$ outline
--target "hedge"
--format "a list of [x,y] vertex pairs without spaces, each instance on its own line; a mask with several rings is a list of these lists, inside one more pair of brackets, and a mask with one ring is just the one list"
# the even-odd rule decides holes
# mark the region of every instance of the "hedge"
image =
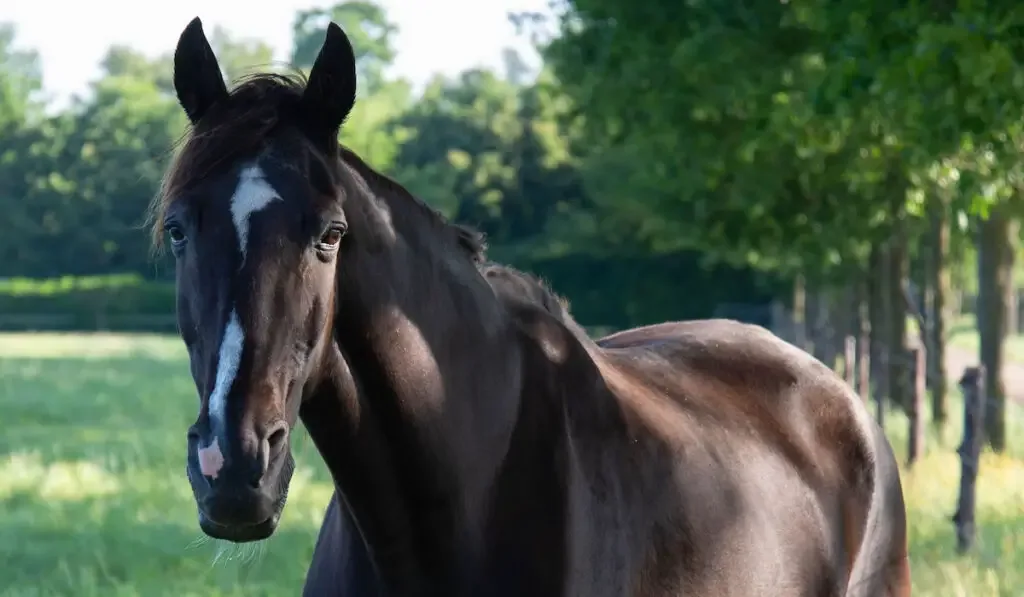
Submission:
[[135,274],[39,279],[16,278],[0,279],[0,330],[37,330],[41,329],[74,330],[123,330],[168,331],[174,329],[174,315],[175,296],[173,284],[146,280]]
[[[758,321],[758,311],[787,288],[778,280],[748,271],[721,267],[707,270],[699,265],[699,254],[678,253],[669,255],[597,259],[582,255],[515,263],[516,267],[540,276],[570,301],[572,314],[582,325],[618,329],[661,321],[722,316]],[[103,276],[54,278],[43,280],[21,279],[0,279],[0,329],[15,330],[35,329],[173,331],[175,296],[173,283],[147,280],[134,273]]]
[[764,325],[768,323],[763,316],[747,316],[747,312],[768,311],[768,305],[776,298],[783,295],[788,287],[784,281],[748,270],[721,266],[707,269],[700,264],[700,254],[691,252],[680,252],[674,254],[596,259],[583,255],[575,255],[518,263],[517,267],[540,276],[548,282],[557,293],[568,299],[573,317],[584,326],[604,326],[617,329],[673,320],[696,319],[723,316],[746,320]]

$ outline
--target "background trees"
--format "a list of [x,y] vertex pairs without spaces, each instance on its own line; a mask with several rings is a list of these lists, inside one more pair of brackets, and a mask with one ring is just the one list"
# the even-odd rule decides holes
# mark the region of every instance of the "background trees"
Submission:
[[[849,0],[793,0],[784,3],[574,0],[560,4],[556,35],[536,39],[546,61],[536,74],[510,49],[501,73],[478,69],[432,80],[421,93],[388,74],[397,29],[374,2],[352,1],[296,13],[290,63],[299,70],[310,67],[329,19],[346,27],[360,56],[361,96],[341,135],[346,144],[449,215],[488,232],[493,256],[541,273],[572,300],[576,316],[589,325],[618,327],[663,319],[733,314],[734,302],[762,305],[743,316],[767,324],[767,302],[779,299],[793,314],[793,339],[833,363],[843,337],[856,335],[873,358],[875,388],[897,405],[906,404],[905,347],[918,341],[927,345],[934,418],[946,418],[945,342],[963,312],[979,312],[980,348],[997,405],[989,420],[989,439],[997,449],[1005,444],[1000,370],[1006,333],[1017,326],[1015,264],[1019,244],[1021,112],[1024,14],[1010,2],[886,4]],[[140,219],[184,122],[171,92],[169,55],[150,59],[126,47],[111,47],[88,94],[60,112],[43,109],[38,56],[18,45],[14,27],[0,26],[0,208],[5,224],[0,240],[0,278],[133,273],[153,281],[167,280],[167,264],[149,259]],[[226,73],[232,79],[272,65],[269,46],[215,29],[210,35]],[[517,15],[519,24],[537,23],[535,15]]]

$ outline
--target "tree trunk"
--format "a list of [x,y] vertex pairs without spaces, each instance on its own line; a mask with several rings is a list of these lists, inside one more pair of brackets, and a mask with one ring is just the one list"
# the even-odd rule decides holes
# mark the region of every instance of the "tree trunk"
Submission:
[[820,360],[820,355],[819,350],[821,345],[820,338],[820,331],[819,294],[814,284],[807,284],[805,279],[804,323],[806,332],[806,343],[805,350]]
[[1002,452],[1006,445],[1006,420],[1005,416],[1006,392],[1002,379],[1004,357],[1004,341],[1007,334],[1007,316],[1012,288],[1012,270],[1018,230],[1017,222],[1010,217],[1001,205],[991,210],[988,219],[979,223],[978,251],[979,293],[976,310],[980,340],[980,359],[985,368],[987,393],[986,434],[988,442],[994,451]]
[[1018,288],[1015,292],[1016,300],[1016,305],[1017,311],[1016,316],[1017,328],[1011,328],[1012,332],[1017,335],[1024,333],[1024,300],[1022,300],[1022,294],[1024,291]]
[[[855,381],[856,353],[855,334],[857,327],[857,315],[858,311],[857,288],[858,277],[846,281],[835,290],[830,293],[830,310],[832,314],[833,328],[832,340],[833,344],[833,352],[836,356],[837,370],[852,388],[856,388]],[[837,366],[841,362],[841,369]]]
[[857,284],[857,319],[858,323],[857,336],[857,389],[861,398],[865,403],[870,400],[871,364],[872,322],[870,316],[869,296],[870,285],[869,277],[865,276]]
[[909,377],[906,373],[910,366],[906,351],[907,321],[907,307],[904,287],[907,277],[908,261],[905,224],[901,218],[898,222],[889,245],[888,257],[889,265],[888,272],[887,298],[889,317],[889,333],[887,337],[887,351],[889,358],[887,365],[890,391],[889,393],[890,403],[907,411],[909,407]]
[[916,463],[924,454],[925,439],[924,432],[924,408],[926,388],[927,352],[925,346],[918,346],[909,352],[913,359],[911,370],[912,387],[908,410],[908,445],[907,466],[909,467]]
[[1016,334],[1019,327],[1018,316],[1018,294],[1016,289],[1013,285],[1011,279],[1011,287],[1008,293],[1007,316],[1006,330],[1008,335]]
[[930,204],[930,234],[928,268],[929,305],[926,316],[929,323],[927,348],[928,366],[928,385],[931,395],[932,413],[933,423],[937,426],[944,424],[947,418],[947,373],[945,363],[946,348],[947,302],[951,287],[949,261],[950,226],[948,204],[942,196],[934,196]]
[[835,331],[835,312],[831,300],[831,294],[822,287],[816,285],[812,294],[814,301],[808,300],[809,312],[811,316],[813,333],[813,355],[831,369],[835,371],[837,355],[834,337]]
[[884,274],[887,264],[885,246],[876,245],[872,247],[869,262],[869,271],[867,280],[868,288],[870,335],[869,350],[870,348],[871,385],[870,389],[879,409],[877,414],[880,424],[884,417],[884,409],[889,393],[889,388],[886,364],[887,329],[888,311],[885,291],[887,278]]
[[808,350],[807,339],[807,330],[806,289],[804,277],[799,274],[794,281],[793,288],[793,298],[792,315],[794,344],[804,350]]
[[957,451],[961,460],[961,478],[957,508],[952,520],[956,526],[958,542],[958,552],[965,553],[972,548],[975,538],[976,493],[981,451],[984,444],[984,415],[986,402],[983,367],[968,367],[963,373],[960,384],[964,399],[963,439]]

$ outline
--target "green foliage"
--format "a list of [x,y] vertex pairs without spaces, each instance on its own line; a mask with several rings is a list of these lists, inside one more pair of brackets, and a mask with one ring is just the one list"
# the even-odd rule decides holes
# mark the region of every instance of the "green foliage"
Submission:
[[519,87],[488,71],[470,70],[453,80],[438,76],[427,87],[419,101],[395,122],[395,130],[407,135],[399,150],[395,174],[400,180],[409,182],[410,189],[435,202],[452,218],[474,224],[487,233],[492,245],[501,247],[530,245],[530,255],[549,251],[550,227],[564,215],[587,205],[579,174],[557,121],[560,99],[545,80],[528,87]]
[[143,285],[146,281],[136,274],[112,274],[110,275],[83,277],[65,276],[48,279],[14,278],[0,279],[0,295],[27,297],[43,297],[63,293],[104,289],[118,290]]
[[[606,256],[594,257],[583,254],[571,254],[558,257],[508,259],[520,267],[550,281],[557,281],[556,290],[568,299],[573,317],[583,325],[608,327],[620,329],[672,320],[709,318],[716,315],[716,308],[733,301],[764,306],[783,290],[775,278],[754,275],[750,271],[722,266],[711,268],[702,267],[701,254],[693,252],[678,252],[652,256]],[[766,307],[758,324],[769,324]],[[499,250],[497,258],[504,259]]]
[[687,246],[707,250],[717,259],[810,274],[864,262],[868,246],[885,237],[897,223],[921,214],[921,190],[932,192],[936,186],[957,186],[957,210],[983,211],[988,203],[1009,199],[1022,176],[1017,172],[1024,45],[1018,32],[1024,13],[1009,3],[894,6],[850,1],[636,3],[622,0],[572,0],[561,20],[563,34],[546,46],[546,55],[577,107],[593,151],[586,170],[587,189],[601,211],[631,223],[637,241],[654,251]]
[[[416,98],[409,83],[385,75],[394,57],[395,28],[379,5],[359,0],[298,12],[293,23],[292,67],[309,69],[330,19],[342,24],[351,37],[358,56],[360,98],[340,134],[343,143],[453,219],[476,226],[487,234],[493,256],[528,268],[536,265],[559,291],[573,298],[585,323],[611,325],[711,314],[713,296],[725,300],[728,293],[707,291],[680,301],[672,296],[685,288],[733,289],[744,295],[728,273],[704,274],[693,257],[659,271],[659,262],[677,262],[679,250],[691,246],[672,238],[674,214],[644,201],[623,200],[629,180],[611,148],[604,154],[583,151],[589,142],[580,123],[565,117],[572,108],[559,82],[545,69],[533,81],[524,60],[512,50],[505,51],[506,73],[475,69],[454,77],[438,77]],[[0,236],[0,277],[94,276],[124,271],[151,280],[168,280],[173,272],[167,256],[153,263],[142,218],[186,121],[173,93],[171,52],[151,58],[125,46],[112,46],[102,60],[102,70],[87,94],[61,113],[32,117],[31,91],[38,87],[38,64],[33,53],[15,49],[13,28],[0,35],[0,81],[19,81],[17,98],[0,97],[0,113],[8,108],[14,115],[5,126],[0,118],[0,213],[4,213],[5,234]],[[6,325],[40,325],[42,315],[63,314],[60,326],[124,325],[130,309],[140,309],[132,327],[154,313],[173,314],[173,302],[160,285],[140,285],[120,290],[79,288],[37,299],[0,296]],[[270,68],[271,49],[257,40],[235,38],[215,27],[209,36],[227,79]],[[666,256],[648,260],[633,228],[641,221]],[[633,189],[640,197],[670,196],[652,177]],[[602,260],[610,260],[609,273],[598,285],[578,272],[594,270]],[[626,298],[615,298],[624,284],[638,289]],[[594,209],[598,203],[617,209]],[[747,272],[737,275],[752,284]]]
[[387,19],[386,9],[373,2],[354,0],[336,4],[327,8],[316,8],[299,11],[293,22],[294,45],[291,55],[291,64],[302,69],[311,68],[323,42],[327,24],[333,21],[345,30],[352,43],[356,56],[359,87],[373,94],[384,82],[384,70],[396,58],[393,43],[398,28]]
[[5,128],[33,116],[34,101],[33,94],[41,89],[42,79],[38,53],[15,47],[15,28],[11,24],[0,22],[0,71],[4,76],[0,78],[0,135],[4,132]]
[[175,303],[175,290],[171,283],[145,280],[136,274],[85,277],[66,276],[44,280],[17,278],[0,280],[0,328],[17,330],[22,327],[72,330],[91,329],[159,329],[170,330],[174,328],[173,315]]

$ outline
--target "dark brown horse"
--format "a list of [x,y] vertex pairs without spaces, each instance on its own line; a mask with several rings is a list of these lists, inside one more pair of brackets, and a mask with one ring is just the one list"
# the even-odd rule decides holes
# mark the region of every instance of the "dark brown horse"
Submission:
[[289,433],[300,417],[336,482],[338,500],[327,515],[307,595],[667,596],[854,595],[884,597],[909,595],[904,509],[898,473],[887,441],[852,392],[824,365],[760,328],[727,321],[672,323],[621,332],[596,343],[524,286],[481,273],[482,247],[471,231],[454,226],[336,143],[338,132],[355,101],[355,57],[346,36],[333,23],[306,83],[272,75],[255,76],[229,92],[197,18],[184,30],[175,53],[174,87],[193,128],[170,167],[153,210],[158,231],[166,231],[177,263],[178,319],[199,397],[199,415],[188,433],[187,471],[205,534],[238,542],[262,539],[275,532],[292,472]]

